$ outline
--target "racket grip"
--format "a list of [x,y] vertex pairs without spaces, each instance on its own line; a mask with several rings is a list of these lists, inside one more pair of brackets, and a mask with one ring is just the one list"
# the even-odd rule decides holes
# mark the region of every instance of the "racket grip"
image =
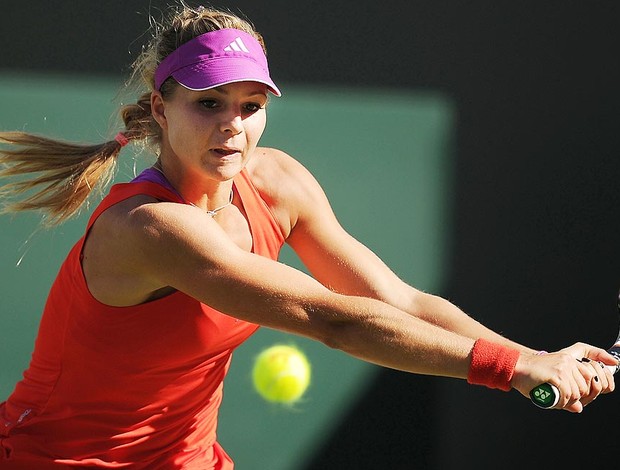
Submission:
[[546,409],[552,408],[558,403],[560,396],[559,390],[554,385],[547,383],[543,383],[530,391],[530,398],[533,403],[537,406],[541,408]]

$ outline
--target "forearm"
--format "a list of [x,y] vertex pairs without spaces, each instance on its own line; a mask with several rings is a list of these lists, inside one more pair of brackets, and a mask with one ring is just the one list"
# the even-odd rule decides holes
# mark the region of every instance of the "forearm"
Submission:
[[[556,406],[574,412],[579,412],[600,393],[607,393],[613,389],[613,377],[608,373],[604,385],[594,380],[598,371],[593,371],[588,364],[598,360],[614,362],[614,358],[604,351],[584,344],[576,344],[558,353],[543,355],[534,355],[532,350],[505,339],[474,321],[464,319],[464,313],[444,300],[429,295],[421,305],[443,320],[432,323],[373,299],[345,297],[339,301],[347,305],[344,309],[353,308],[359,321],[343,323],[341,327],[331,329],[333,341],[323,341],[361,359],[387,367],[415,373],[467,379],[469,383],[507,391],[514,387],[527,398],[532,389],[542,383],[553,383],[560,391],[560,400]],[[451,326],[458,331],[454,332],[446,329]],[[574,359],[591,358],[589,362]],[[441,327],[433,323],[443,323]]]
[[474,319],[446,299],[433,295],[424,293],[417,291],[410,295],[410,300],[407,306],[401,307],[410,314],[425,321],[444,329],[472,339],[483,338],[518,350],[525,353],[535,353],[535,350],[515,342],[490,329]]
[[[353,356],[378,365],[408,372],[459,378],[466,378],[469,368],[471,351],[474,341],[470,338],[459,335],[417,318],[380,301],[368,298],[339,296],[330,294],[330,299],[313,306],[315,319],[313,331],[320,336],[315,338],[333,348],[339,349]],[[329,320],[335,313],[339,319]],[[350,321],[346,321],[350,314],[355,316]]]

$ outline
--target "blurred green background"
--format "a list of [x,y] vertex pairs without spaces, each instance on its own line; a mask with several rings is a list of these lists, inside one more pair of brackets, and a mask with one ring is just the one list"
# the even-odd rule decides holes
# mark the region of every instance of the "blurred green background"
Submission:
[[[450,98],[440,93],[356,88],[283,86],[284,98],[271,100],[262,145],[280,148],[296,157],[313,172],[325,190],[342,224],[390,265],[399,276],[420,288],[436,292],[443,284],[450,251],[452,183],[452,159],[456,109]],[[376,375],[377,368],[308,340],[263,328],[236,351],[230,373],[225,384],[225,396],[220,418],[219,439],[241,469],[294,470],[324,442],[334,427]],[[81,234],[86,220],[97,198],[81,216],[53,229],[42,228],[40,214],[4,215],[0,220],[0,398],[6,398],[28,364],[37,327],[48,289],[67,251]],[[116,111],[123,98],[118,93],[121,83],[98,77],[52,75],[0,74],[0,130],[21,130],[69,140],[96,142],[109,139],[120,129]],[[306,352],[313,366],[313,381],[302,401],[291,408],[276,406],[263,401],[252,389],[250,374],[253,358],[266,346],[279,342],[296,344]],[[137,171],[153,162],[153,155],[132,154],[131,145],[122,151],[116,182],[129,180]],[[280,260],[303,270],[294,253],[285,246]]]
[[[620,218],[616,217],[620,203],[619,115],[620,103],[620,2],[495,2],[480,0],[464,2],[343,0],[336,2],[273,0],[221,0],[213,4],[248,16],[267,39],[270,71],[286,97],[273,101],[266,141],[293,153],[317,173],[345,225],[392,264],[402,277],[447,298],[491,328],[527,345],[551,351],[579,340],[608,347],[617,332],[616,298],[620,281]],[[262,403],[249,389],[249,360],[264,344],[259,334],[238,351],[227,389],[221,437],[242,470],[286,467],[293,470],[495,468],[509,456],[520,456],[544,441],[546,451],[537,455],[537,466],[556,468],[559,456],[569,455],[575,469],[592,466],[591,444],[577,448],[573,435],[583,439],[584,430],[611,429],[618,420],[617,392],[600,398],[582,414],[542,412],[516,392],[505,394],[461,381],[408,374],[387,369],[361,369],[358,388],[352,386],[338,398],[326,394],[346,378],[326,368],[340,356],[317,345],[308,346],[317,372],[304,404],[291,413]],[[112,136],[116,84],[96,78],[124,76],[148,36],[148,27],[174,0],[53,1],[2,2],[0,75],[7,78],[0,90],[0,127],[53,130],[61,136]],[[27,361],[43,298],[54,269],[84,224],[62,226],[53,232],[35,233],[39,218],[0,218],[2,284],[0,288],[0,395],[10,387]],[[332,419],[314,428],[314,412],[335,402]],[[599,431],[594,439],[601,449],[617,446],[615,433]],[[251,423],[231,416],[249,408],[263,414]],[[372,98],[405,100],[390,111],[374,104]],[[410,213],[411,225],[392,224],[399,212]],[[445,210],[427,221],[423,213],[435,204]],[[129,167],[119,178],[132,174],[130,149],[122,157]],[[337,122],[340,103],[354,113]],[[427,137],[424,125],[437,120],[443,122]],[[438,183],[433,188],[415,187],[418,178]],[[354,213],[353,198],[368,204]],[[429,120],[415,117],[433,108]],[[354,156],[349,150],[358,145],[365,148]],[[426,177],[443,166],[447,173]],[[381,148],[377,158],[365,149]],[[408,124],[390,120],[405,115]],[[321,136],[309,132],[316,128],[326,130]],[[276,453],[272,446],[286,434]],[[435,139],[435,132],[446,134],[446,140]],[[384,179],[395,184],[373,187]],[[368,170],[351,161],[372,165]],[[97,82],[108,89],[99,94]],[[355,134],[348,124],[361,126]],[[25,254],[21,268],[14,265]]]

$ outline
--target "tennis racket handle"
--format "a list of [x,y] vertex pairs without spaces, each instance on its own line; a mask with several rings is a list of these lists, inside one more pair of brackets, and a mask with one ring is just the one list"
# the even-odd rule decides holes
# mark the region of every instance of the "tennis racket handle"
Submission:
[[560,396],[559,390],[554,385],[547,383],[543,383],[530,391],[530,398],[533,403],[537,406],[544,409],[552,408],[558,403]]
[[[544,409],[553,408],[558,403],[560,396],[559,391],[556,386],[548,383],[544,383],[531,390],[529,395],[532,402],[539,407]],[[607,365],[606,368],[614,375],[620,368],[620,366],[611,366]]]

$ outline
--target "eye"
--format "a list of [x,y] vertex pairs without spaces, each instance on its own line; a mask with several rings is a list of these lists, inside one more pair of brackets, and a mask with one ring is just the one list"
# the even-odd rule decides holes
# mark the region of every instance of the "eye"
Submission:
[[258,111],[265,106],[259,103],[248,103],[244,105],[244,107],[247,112],[253,113]]
[[202,106],[208,109],[213,109],[217,107],[217,101],[212,99],[204,99],[200,100],[201,107]]

